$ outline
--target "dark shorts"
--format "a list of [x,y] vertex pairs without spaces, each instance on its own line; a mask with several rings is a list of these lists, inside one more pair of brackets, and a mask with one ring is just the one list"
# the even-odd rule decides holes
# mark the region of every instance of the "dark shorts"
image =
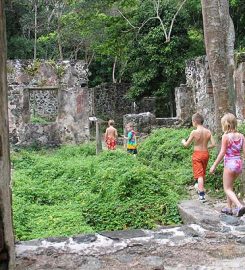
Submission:
[[127,149],[127,152],[131,154],[137,154],[137,149]]

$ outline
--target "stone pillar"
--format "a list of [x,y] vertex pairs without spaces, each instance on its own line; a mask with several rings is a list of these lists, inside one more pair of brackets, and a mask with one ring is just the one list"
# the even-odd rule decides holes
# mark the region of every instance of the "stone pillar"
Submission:
[[6,42],[5,25],[4,4],[4,0],[0,0],[0,269],[7,269],[11,270],[15,268],[15,262],[14,239],[12,225],[11,195],[10,186],[10,162],[8,134],[8,117],[7,88],[6,65]]
[[181,120],[185,123],[190,121],[191,124],[191,119],[192,115],[194,112],[195,108],[194,99],[192,91],[193,90],[186,85],[181,83],[180,87],[176,87],[175,89],[175,93],[176,111],[176,117]]
[[215,110],[214,101],[213,90],[207,57],[205,56],[201,56],[191,60],[186,61],[186,71],[185,69],[186,77],[186,83],[187,87],[191,89],[189,92],[193,99],[193,105],[194,107],[193,112],[198,112],[202,114],[205,120],[204,123],[205,126],[212,130],[215,130]]

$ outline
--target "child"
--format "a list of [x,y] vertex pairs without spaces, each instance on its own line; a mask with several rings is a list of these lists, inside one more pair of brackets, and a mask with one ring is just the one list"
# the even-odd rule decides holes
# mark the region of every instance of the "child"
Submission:
[[108,126],[110,126],[106,129],[105,136],[105,141],[107,145],[108,150],[115,150],[116,148],[116,142],[118,135],[117,130],[118,129],[114,128],[114,120],[109,120],[108,122]]
[[[206,201],[205,196],[204,186],[206,171],[207,166],[209,158],[209,154],[208,149],[215,147],[215,143],[212,135],[210,131],[203,126],[204,119],[202,115],[196,112],[192,117],[192,123],[196,130],[193,130],[187,140],[183,139],[182,143],[186,148],[194,141],[194,151],[192,157],[192,162],[194,178],[197,180],[198,187],[199,199],[202,203]],[[209,144],[210,141],[210,146]]]
[[133,129],[133,125],[132,123],[128,123],[126,126],[126,129],[128,133],[127,137],[124,137],[128,140],[127,145],[127,152],[135,155],[137,154],[137,150],[136,135],[135,131]]
[[242,205],[235,194],[233,190],[233,183],[236,178],[240,175],[242,171],[243,161],[241,155],[241,151],[245,152],[245,148],[244,137],[241,133],[237,132],[237,121],[235,116],[230,113],[226,113],[221,120],[222,128],[224,133],[222,137],[221,149],[215,161],[210,169],[210,173],[214,173],[217,166],[224,157],[223,185],[227,198],[227,207],[223,208],[221,212],[229,215],[233,214],[232,208],[232,204],[236,205],[237,208],[235,209],[234,214],[239,217],[245,214],[245,206]]

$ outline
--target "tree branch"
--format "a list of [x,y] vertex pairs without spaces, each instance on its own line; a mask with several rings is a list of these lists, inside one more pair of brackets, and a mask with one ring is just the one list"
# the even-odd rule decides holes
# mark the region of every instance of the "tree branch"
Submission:
[[171,22],[171,23],[168,34],[166,41],[169,42],[170,40],[170,38],[174,22],[178,14],[187,0],[184,0],[180,5]]
[[120,14],[128,23],[131,27],[135,29],[138,28],[140,28],[135,26],[126,18],[126,16],[118,9],[117,9]]

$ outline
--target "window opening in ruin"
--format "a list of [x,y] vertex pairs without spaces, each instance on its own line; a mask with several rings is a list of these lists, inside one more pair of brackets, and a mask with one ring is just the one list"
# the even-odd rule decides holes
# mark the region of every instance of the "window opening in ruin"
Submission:
[[55,122],[58,114],[58,87],[46,88],[48,87],[41,87],[37,88],[28,88],[29,103],[30,121],[31,123],[38,124],[47,124]]

